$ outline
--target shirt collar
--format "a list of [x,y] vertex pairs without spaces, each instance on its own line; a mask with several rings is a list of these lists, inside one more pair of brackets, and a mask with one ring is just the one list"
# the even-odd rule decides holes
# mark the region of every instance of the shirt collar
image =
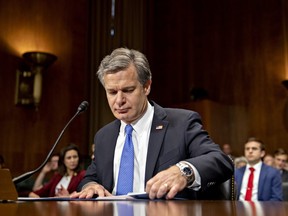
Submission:
[[[132,126],[134,131],[137,133],[135,134],[141,134],[144,129],[145,131],[145,128],[152,120],[154,113],[154,108],[147,100],[147,108],[143,116],[135,121],[136,122],[131,123]],[[125,133],[125,128],[127,124],[122,121],[121,122],[120,133]]]
[[259,161],[258,163],[252,166],[248,164],[247,163],[246,170],[249,170],[250,167],[252,167],[256,170],[260,170],[262,165],[262,161]]

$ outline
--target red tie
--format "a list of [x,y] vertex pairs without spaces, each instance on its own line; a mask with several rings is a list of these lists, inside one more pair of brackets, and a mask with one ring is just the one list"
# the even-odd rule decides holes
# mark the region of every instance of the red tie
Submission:
[[250,169],[250,173],[248,181],[247,189],[246,191],[245,200],[250,201],[251,201],[253,186],[254,173],[255,169],[252,167],[248,168]]

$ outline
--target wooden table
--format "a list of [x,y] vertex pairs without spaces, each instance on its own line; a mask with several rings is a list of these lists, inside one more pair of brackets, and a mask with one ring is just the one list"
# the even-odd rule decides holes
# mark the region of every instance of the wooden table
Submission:
[[[0,215],[7,216],[40,216],[63,216],[76,216],[80,215],[87,216],[135,216],[187,216],[193,215],[197,216],[216,215],[223,216],[227,215],[231,216],[235,215],[239,216],[246,215],[258,216],[267,215],[288,215],[288,202],[257,202],[223,201],[173,201],[39,201],[35,201],[8,203],[0,203]],[[128,215],[131,210],[132,214]]]

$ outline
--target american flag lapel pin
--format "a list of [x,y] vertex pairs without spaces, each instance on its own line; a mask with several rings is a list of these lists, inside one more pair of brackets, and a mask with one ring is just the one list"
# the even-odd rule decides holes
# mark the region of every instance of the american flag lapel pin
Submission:
[[158,125],[157,127],[156,125],[156,130],[160,130],[163,129],[163,125]]

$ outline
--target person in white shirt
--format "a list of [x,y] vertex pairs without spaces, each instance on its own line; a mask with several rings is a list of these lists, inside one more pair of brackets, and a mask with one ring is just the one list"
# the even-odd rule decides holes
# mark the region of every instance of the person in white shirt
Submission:
[[[200,199],[203,191],[216,184],[220,184],[230,178],[233,173],[233,164],[231,159],[221,151],[220,147],[212,141],[208,134],[203,128],[199,114],[190,110],[163,108],[154,102],[147,99],[151,90],[152,76],[148,61],[143,53],[138,51],[125,48],[118,48],[103,59],[97,73],[99,79],[105,89],[108,102],[111,110],[116,119],[99,130],[94,139],[95,147],[94,158],[78,188],[79,192],[74,194],[70,197],[90,198],[96,195],[101,197],[122,194],[126,194],[130,192],[146,192],[150,199],[161,198],[171,199],[176,196],[191,199]],[[125,152],[131,160],[126,167],[134,166],[132,171],[123,170],[122,161],[126,161]],[[126,181],[122,174],[127,172]],[[133,145],[133,150],[129,149]]]
[[251,137],[245,144],[244,149],[244,153],[248,163],[246,166],[240,168],[235,170],[235,177],[237,192],[237,196],[238,200],[243,201],[282,201],[283,199],[282,184],[281,179],[280,172],[274,168],[263,163],[262,160],[265,154],[265,147],[263,142],[257,138]]

